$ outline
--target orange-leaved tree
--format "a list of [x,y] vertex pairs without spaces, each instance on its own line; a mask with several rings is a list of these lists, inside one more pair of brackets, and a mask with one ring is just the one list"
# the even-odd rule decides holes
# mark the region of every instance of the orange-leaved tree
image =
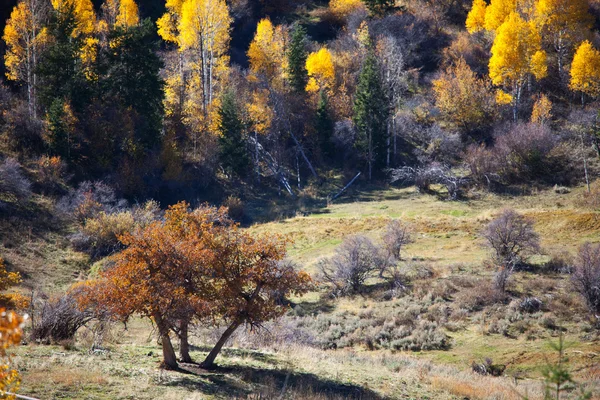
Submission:
[[211,233],[216,222],[224,225],[226,210],[203,207],[189,212],[187,203],[180,203],[166,210],[164,221],[156,221],[143,228],[122,236],[120,240],[127,248],[113,257],[115,265],[102,273],[99,279],[77,285],[72,291],[77,298],[81,308],[94,308],[125,320],[136,314],[152,319],[157,326],[162,346],[165,368],[177,368],[177,361],[170,337],[171,332],[177,333],[182,340],[181,353],[183,361],[190,361],[187,344],[187,326],[193,317],[207,318],[213,313],[207,300],[213,298],[215,288],[209,269],[209,255],[204,244]]
[[204,362],[204,366],[211,367],[225,342],[240,325],[245,323],[256,326],[283,313],[286,309],[280,299],[290,293],[302,293],[307,290],[310,280],[307,274],[297,271],[288,264],[282,263],[286,242],[277,236],[255,238],[240,230],[227,215],[227,210],[204,206],[190,212],[187,203],[179,203],[166,210],[164,221],[157,221],[120,239],[127,248],[114,257],[115,265],[102,273],[99,279],[79,284],[73,290],[82,308],[95,307],[125,320],[136,314],[152,319],[157,326],[162,346],[165,368],[177,368],[177,361],[170,337],[172,331],[181,338],[181,356],[184,361],[190,361],[187,343],[187,327],[193,318],[211,325],[223,320],[229,327]]
[[264,322],[283,315],[287,309],[285,298],[291,294],[299,295],[308,291],[311,285],[311,279],[306,272],[296,270],[292,264],[284,259],[286,253],[287,239],[276,235],[266,235],[255,237],[240,229],[238,225],[227,225],[220,228],[216,235],[211,236],[212,240],[208,245],[211,250],[211,271],[218,287],[217,296],[211,302],[220,320],[227,324],[227,328],[201,365],[205,368],[212,368],[216,357],[236,329],[245,324],[252,328],[261,326]]
[[15,309],[25,309],[29,304],[29,300],[24,296],[18,293],[5,293],[8,289],[21,283],[22,279],[20,273],[16,272],[7,272],[4,260],[0,257],[0,308]]

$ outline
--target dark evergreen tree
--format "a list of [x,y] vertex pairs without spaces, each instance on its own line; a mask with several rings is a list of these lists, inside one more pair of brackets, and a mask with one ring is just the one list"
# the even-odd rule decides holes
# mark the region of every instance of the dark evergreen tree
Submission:
[[224,94],[219,112],[220,120],[219,129],[220,133],[219,140],[219,158],[224,169],[229,173],[235,174],[244,177],[250,169],[250,160],[248,155],[245,141],[243,135],[244,127],[242,121],[240,120],[238,108],[236,104],[233,92],[229,91]]
[[306,66],[307,53],[306,48],[306,29],[300,25],[296,25],[292,32],[289,48],[287,55],[288,63],[288,71],[290,84],[294,91],[299,93],[304,92],[307,83],[308,77]]
[[384,91],[382,87],[381,79],[375,55],[371,48],[364,62],[358,80],[354,104],[354,122],[357,133],[357,138],[355,142],[355,147],[363,156],[368,164],[368,172],[369,180],[372,180],[373,169],[378,167],[385,163],[385,155],[386,123],[389,109]]
[[77,27],[74,11],[74,3],[68,1],[60,11],[53,10],[48,29],[50,39],[47,47],[41,55],[41,59],[38,65],[39,87],[38,92],[41,106],[46,110],[58,99],[65,100],[78,110],[83,108],[89,95],[89,83],[84,76],[81,66],[81,61],[78,55],[81,44],[81,37],[73,37],[73,32]]
[[143,149],[150,149],[159,144],[164,111],[163,104],[163,81],[160,76],[160,71],[162,63],[157,53],[157,45],[154,32],[154,24],[147,18],[140,25],[131,27],[117,27],[109,34],[109,41],[118,45],[108,47],[104,56],[105,70],[103,74],[102,84],[105,98],[113,99],[125,109],[131,110],[135,124],[133,137]]
[[334,124],[329,112],[327,94],[322,90],[319,95],[319,100],[316,113],[315,126],[317,132],[319,143],[319,147],[324,157],[328,158],[333,154],[331,141],[333,133]]

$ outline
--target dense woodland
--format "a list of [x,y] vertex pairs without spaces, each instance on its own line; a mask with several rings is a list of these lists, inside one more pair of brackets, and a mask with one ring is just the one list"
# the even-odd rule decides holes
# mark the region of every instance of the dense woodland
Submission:
[[[192,363],[188,334],[193,324],[226,327],[200,366],[214,369],[216,356],[240,326],[259,328],[290,310],[290,299],[324,287],[330,299],[362,294],[368,282],[379,279],[391,283],[391,299],[404,292],[407,278],[398,268],[403,247],[415,241],[410,229],[396,220],[387,224],[379,245],[360,235],[345,240],[330,259],[322,260],[312,277],[286,258],[289,238],[275,234],[253,235],[244,229],[256,215],[245,214],[245,203],[258,198],[330,204],[348,188],[415,187],[420,194],[432,194],[445,202],[469,200],[479,193],[518,195],[551,188],[561,194],[583,185],[585,206],[598,209],[598,189],[591,190],[600,166],[600,4],[595,0],[298,0],[10,0],[0,4],[1,55],[0,100],[0,218],[9,222],[40,211],[33,206],[50,198],[52,216],[69,229],[69,245],[95,266],[46,305],[31,333],[33,340],[55,342],[71,338],[93,320],[97,327],[141,317],[151,320],[161,341],[164,367],[179,367],[171,338],[177,338],[180,362]],[[532,220],[507,209],[489,223],[481,235],[490,250],[488,265],[495,272],[482,306],[510,301],[509,282],[514,273],[527,268],[529,256],[543,253]],[[600,267],[600,248],[584,244],[568,272],[594,326],[598,327]],[[411,333],[370,340],[366,347],[410,350],[447,349],[450,343],[438,326],[426,325],[423,344]],[[19,342],[21,318],[16,313],[3,315],[8,335],[5,347]],[[35,303],[32,295],[14,294],[0,298],[5,308],[27,310]],[[0,290],[19,285],[23,277],[6,267],[0,257]],[[8,367],[0,371],[0,390],[12,390],[19,375]],[[541,306],[528,297],[526,307],[538,310]]]

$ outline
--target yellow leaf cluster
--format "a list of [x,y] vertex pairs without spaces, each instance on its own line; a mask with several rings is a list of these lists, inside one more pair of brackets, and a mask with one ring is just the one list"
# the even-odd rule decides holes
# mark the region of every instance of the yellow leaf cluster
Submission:
[[525,21],[514,11],[497,30],[496,35],[491,51],[492,55],[489,62],[489,74],[494,85],[521,85],[530,73],[538,79],[544,78],[547,74],[546,55],[541,46],[541,37],[534,23]]
[[479,79],[467,64],[464,59],[460,58],[456,65],[449,68],[441,75],[439,79],[433,81],[433,89],[435,94],[436,106],[440,111],[444,118],[455,125],[466,129],[475,128],[488,122],[493,112],[493,106],[494,102],[493,98],[490,94],[491,89],[489,84],[482,79]]
[[542,94],[534,104],[531,117],[531,122],[539,124],[546,124],[552,117],[552,103],[546,95]]
[[322,48],[317,52],[313,52],[307,57],[306,68],[309,78],[306,88],[306,92],[317,92],[323,89],[330,89],[333,87],[335,80],[335,70],[331,53],[328,49]]
[[179,44],[178,34],[178,27],[184,0],[167,0],[165,5],[167,12],[162,17],[157,20],[158,33],[165,41]]
[[249,58],[251,71],[255,74],[264,74],[267,78],[271,82],[278,78],[283,78],[283,73],[286,69],[287,58],[285,56],[285,44],[287,40],[286,33],[281,26],[274,27],[269,18],[265,18],[258,23],[256,33],[247,53]]
[[[17,392],[20,385],[20,377],[17,371],[10,366],[11,359],[6,351],[9,347],[15,346],[20,344],[22,336],[22,330],[24,318],[12,311],[8,311],[4,308],[0,308],[0,355],[3,359],[0,365],[0,394],[3,399],[16,399],[15,393]],[[12,393],[10,396],[7,392]]]
[[246,106],[247,111],[254,131],[262,135],[267,134],[274,118],[274,113],[271,107],[269,107],[269,93],[268,89],[260,89],[252,93],[252,99]]
[[571,75],[570,86],[572,90],[581,92],[593,97],[600,95],[600,51],[596,50],[589,41],[584,41],[578,48],[574,56],[571,67]]
[[361,9],[365,9],[362,0],[331,0],[329,4],[329,8],[333,14],[341,18],[346,17],[355,12]]
[[467,16],[466,23],[466,28],[469,33],[474,33],[485,29],[485,21],[486,11],[487,5],[484,0],[474,0],[470,11]]
[[496,103],[499,105],[504,105],[511,104],[513,101],[513,96],[509,94],[502,90],[497,90],[496,95]]
[[517,12],[517,0],[492,0],[489,5],[486,9],[485,16],[485,29],[489,31],[494,31],[500,27],[511,14]]

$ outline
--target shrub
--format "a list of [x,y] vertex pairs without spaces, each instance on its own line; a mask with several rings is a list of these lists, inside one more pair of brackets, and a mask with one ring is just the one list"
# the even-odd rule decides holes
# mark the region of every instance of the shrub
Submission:
[[380,249],[371,242],[366,236],[357,235],[347,238],[336,250],[336,254],[331,258],[320,263],[320,270],[323,280],[333,285],[337,294],[359,293],[362,289],[366,280],[373,276],[374,271],[381,270],[384,260]]
[[67,167],[65,162],[59,157],[54,157],[42,156],[37,161],[38,182],[44,191],[51,193],[59,191],[64,184],[66,169]]
[[490,358],[486,358],[483,362],[472,362],[472,371],[481,375],[502,376],[506,368],[506,365],[498,365],[494,364]]
[[388,257],[393,260],[401,261],[401,252],[404,246],[413,242],[413,240],[409,228],[397,220],[392,220],[387,224],[386,229],[382,236],[382,240]]
[[58,202],[57,207],[60,211],[67,215],[74,217],[79,223],[83,225],[86,219],[94,217],[101,212],[112,213],[124,209],[127,204],[126,200],[118,199],[113,188],[101,181],[92,182],[86,181],[80,184],[77,189],[72,191]]
[[459,292],[455,295],[457,304],[458,304],[459,308],[465,309],[469,311],[480,311],[485,307],[492,304],[501,303],[506,301],[506,295],[498,290],[494,287],[481,281],[477,286]]
[[110,213],[101,210],[95,217],[86,218],[79,232],[72,237],[72,242],[77,249],[88,253],[94,258],[99,258],[112,253],[118,250],[122,247],[119,241],[119,237],[127,232],[131,232],[137,227],[144,227],[157,219],[160,215],[160,209],[158,205],[155,201],[149,201],[140,206],[136,206],[131,209]]
[[580,247],[572,279],[575,290],[582,296],[591,314],[595,315],[596,319],[600,324],[600,245],[594,245],[587,243]]
[[4,161],[0,162],[0,195],[13,201],[16,201],[28,198],[31,194],[31,184],[27,177],[23,174],[21,166],[18,161],[12,158],[6,158]]
[[507,209],[502,212],[499,217],[490,222],[484,231],[483,235],[493,254],[493,262],[498,269],[495,281],[496,287],[502,291],[505,290],[507,282],[515,268],[522,264],[524,256],[531,254],[540,250],[538,234],[534,231],[533,222],[512,210]]
[[32,337],[37,340],[44,342],[52,342],[56,343],[72,339],[78,330],[87,323],[92,320],[93,316],[92,312],[79,310],[76,300],[68,294],[61,297],[45,302],[42,307],[40,315],[35,318],[36,323],[32,330]]
[[538,312],[541,310],[543,302],[537,298],[533,297],[526,297],[520,301],[518,305],[518,309],[523,312],[529,313],[533,313]]
[[243,220],[245,216],[245,209],[244,204],[241,199],[235,196],[231,195],[225,201],[223,205],[228,209],[228,215],[234,220],[239,222]]

